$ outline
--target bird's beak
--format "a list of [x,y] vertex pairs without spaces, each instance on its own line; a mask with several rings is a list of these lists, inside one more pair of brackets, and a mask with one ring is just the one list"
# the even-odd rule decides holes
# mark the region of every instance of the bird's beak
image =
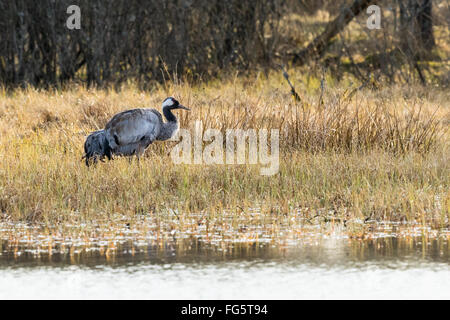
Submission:
[[181,109],[188,110],[188,111],[191,109],[182,105],[178,105],[178,108]]

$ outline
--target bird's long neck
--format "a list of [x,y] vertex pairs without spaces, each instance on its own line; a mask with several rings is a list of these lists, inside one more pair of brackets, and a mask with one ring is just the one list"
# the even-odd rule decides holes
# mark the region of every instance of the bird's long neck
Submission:
[[168,122],[177,122],[177,118],[175,116],[169,108],[163,108],[163,112],[164,116]]
[[178,129],[178,123],[177,119],[170,109],[166,108],[163,108],[163,112],[165,119],[166,117],[167,122],[163,123],[161,129],[160,133],[157,138],[159,140],[167,140],[171,138],[175,133]]

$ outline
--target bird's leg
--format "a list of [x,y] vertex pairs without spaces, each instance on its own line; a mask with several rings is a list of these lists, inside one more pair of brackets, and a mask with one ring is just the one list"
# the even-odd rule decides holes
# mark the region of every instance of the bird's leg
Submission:
[[140,146],[139,146],[136,151],[136,155],[138,166],[140,166],[140,159],[144,152],[144,148],[143,148]]
[[138,146],[136,150],[136,153],[138,164],[140,163],[140,159],[141,157],[144,153],[147,148],[153,141],[151,137],[144,136],[141,140],[140,142],[141,142]]

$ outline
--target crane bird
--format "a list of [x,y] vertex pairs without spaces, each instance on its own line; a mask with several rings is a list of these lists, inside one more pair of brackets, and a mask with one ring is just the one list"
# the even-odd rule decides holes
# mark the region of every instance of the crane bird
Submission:
[[106,156],[110,161],[113,155],[130,156],[135,155],[139,158],[144,152],[148,146],[156,140],[162,141],[170,139],[176,132],[179,127],[179,123],[172,110],[178,109],[191,110],[180,104],[177,100],[172,97],[168,97],[163,102],[162,107],[163,115],[167,121],[164,122],[161,113],[154,109],[146,109],[142,108],[127,110],[114,115],[106,125],[104,130],[95,131],[88,136],[85,143],[85,156],[88,167],[91,160],[95,163],[99,160],[103,160]]

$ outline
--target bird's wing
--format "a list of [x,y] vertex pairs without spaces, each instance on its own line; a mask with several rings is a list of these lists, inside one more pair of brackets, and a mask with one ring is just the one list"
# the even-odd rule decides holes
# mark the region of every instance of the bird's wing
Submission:
[[161,127],[162,119],[161,115],[155,109],[132,109],[116,114],[107,124],[105,128],[107,138],[112,148],[123,145],[132,144],[140,141],[144,139],[152,141],[155,140],[159,133]]

